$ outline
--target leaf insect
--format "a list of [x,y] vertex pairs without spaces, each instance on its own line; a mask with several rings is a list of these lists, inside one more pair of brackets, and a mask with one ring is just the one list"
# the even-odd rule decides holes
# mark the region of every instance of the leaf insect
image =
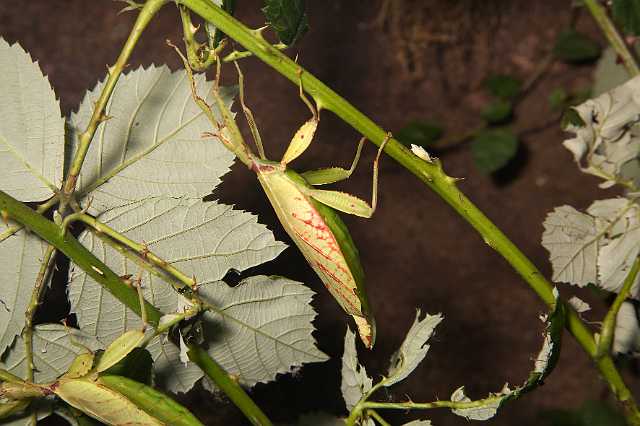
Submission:
[[222,125],[216,118],[207,102],[197,94],[195,81],[188,63],[180,51],[168,42],[182,58],[191,83],[194,100],[217,130],[213,134],[250,169],[255,172],[282,225],[329,291],[345,311],[354,318],[361,339],[367,348],[372,348],[375,341],[375,323],[364,285],[364,273],[359,260],[358,251],[346,226],[336,211],[367,218],[371,217],[377,206],[378,162],[384,146],[392,135],[388,134],[379,149],[373,165],[372,201],[371,205],[355,196],[337,191],[318,189],[314,187],[347,179],[356,167],[365,138],[359,141],[355,157],[349,169],[333,167],[298,174],[287,165],[302,154],[311,143],[319,122],[319,113],[304,94],[301,77],[299,84],[299,96],[312,112],[312,117],[297,130],[280,162],[268,160],[265,155],[260,135],[251,111],[244,103],[243,75],[236,62],[239,79],[239,99],[259,154],[255,155],[243,139],[231,112],[220,96],[218,90],[220,67],[219,60],[216,78],[212,92],[222,117]]

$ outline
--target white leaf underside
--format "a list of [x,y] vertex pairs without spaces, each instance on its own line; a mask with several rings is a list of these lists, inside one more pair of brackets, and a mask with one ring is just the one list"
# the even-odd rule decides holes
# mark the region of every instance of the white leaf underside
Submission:
[[344,343],[344,351],[342,359],[342,372],[341,392],[346,405],[348,412],[356,405],[363,395],[372,388],[372,380],[367,374],[365,367],[359,364],[355,342],[355,334],[347,327]]
[[[207,118],[192,99],[191,86],[184,70],[172,73],[166,66],[141,68],[120,77],[105,112],[109,118],[99,125],[85,161],[78,183],[80,193],[91,198],[91,212],[95,214],[142,199],[161,196],[195,198],[201,198],[209,193],[220,181],[220,177],[228,171],[234,157],[216,137],[203,137],[203,133],[212,131],[212,127]],[[94,104],[104,85],[102,81],[86,96],[79,109],[71,118],[72,126],[76,131],[84,128],[90,119]],[[198,93],[211,104],[211,82],[205,82],[204,76],[196,75]],[[222,97],[230,103],[233,90],[222,88]],[[217,108],[212,108],[216,117],[220,118]]]
[[[273,235],[250,214],[233,210],[228,206],[196,200],[169,199],[147,200],[111,210],[99,217],[101,221],[135,241],[145,241],[150,250],[189,276],[194,275],[201,286],[199,293],[221,311],[205,315],[205,334],[208,328],[222,329],[225,342],[209,342],[209,350],[227,371],[238,376],[243,384],[250,385],[275,379],[276,374],[289,371],[292,366],[325,360],[326,356],[315,348],[315,341],[311,335],[314,312],[308,304],[313,293],[303,285],[280,278],[255,277],[232,289],[220,281],[230,268],[243,270],[275,258],[286,246],[274,240]],[[69,287],[72,309],[77,312],[82,329],[95,334],[106,344],[127,330],[141,327],[141,320],[83,272],[77,271]],[[174,391],[187,391],[203,374],[192,363],[185,367],[179,359],[179,349],[162,337],[148,347],[155,360],[158,380]],[[178,312],[184,305],[182,298],[164,279],[144,271],[142,277],[144,296],[164,313]],[[92,233],[86,232],[80,236],[81,242],[118,274],[138,274],[139,267],[130,259],[121,257],[110,247]],[[265,331],[264,319],[281,328]],[[229,348],[233,349],[241,356],[229,357]],[[268,358],[275,353],[279,358]]]
[[442,314],[431,315],[427,314],[424,319],[420,319],[421,313],[419,309],[413,324],[399,349],[392,357],[387,379],[385,381],[385,386],[390,386],[404,379],[420,364],[427,354],[429,347],[426,343],[433,334],[436,326],[443,320]]
[[0,243],[0,269],[3,273],[4,278],[0,288],[0,357],[13,341],[15,337],[22,332],[25,324],[25,311],[29,303],[35,283],[41,264],[41,260],[46,247],[42,240],[32,233],[22,230]]
[[[569,206],[562,206],[550,213],[544,223],[545,231],[541,242],[549,252],[554,272],[553,280],[557,282],[567,282],[575,285],[582,286],[592,283],[606,290],[617,292],[621,289],[624,280],[640,250],[640,207],[633,201],[622,198],[595,201],[588,209],[586,213],[582,213]],[[638,299],[639,279],[632,288],[632,296]]]
[[574,108],[585,124],[583,127],[571,125],[566,130],[575,133],[575,138],[566,140],[563,145],[572,152],[575,160],[583,172],[600,177],[605,181],[600,187],[607,187],[630,178],[636,181],[640,181],[640,176],[629,176],[627,172],[632,171],[637,174],[640,170],[638,159],[640,148],[640,130],[637,125],[640,119],[640,78],[636,77],[594,99],[589,100]]
[[[79,331],[59,324],[43,324],[35,326],[33,339],[34,379],[36,383],[46,383],[51,382],[61,375],[65,373],[77,355],[90,351],[94,351],[103,347],[95,338]],[[0,365],[12,373],[22,378],[26,378],[26,357],[23,338],[17,338],[14,346]]]
[[59,187],[62,181],[64,158],[64,120],[61,116],[59,104],[47,79],[42,73],[39,67],[17,43],[11,46],[0,37],[0,91],[2,98],[0,105],[0,163],[2,167],[3,176],[0,182],[0,189],[22,201],[42,201],[52,196],[55,189]]

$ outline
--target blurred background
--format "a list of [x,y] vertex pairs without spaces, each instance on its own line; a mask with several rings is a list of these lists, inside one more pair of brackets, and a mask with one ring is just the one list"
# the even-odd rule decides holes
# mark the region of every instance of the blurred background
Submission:
[[[464,178],[459,187],[550,277],[549,253],[540,245],[543,219],[554,207],[566,204],[585,209],[594,199],[615,195],[597,188],[597,180],[578,172],[570,153],[560,145],[566,135],[560,130],[561,103],[582,97],[591,86],[597,52],[573,65],[551,56],[559,35],[572,26],[598,47],[607,45],[589,14],[571,11],[571,0],[441,0],[343,1],[307,1],[310,32],[287,53],[384,128],[404,135],[404,140],[421,143],[441,158],[448,175]],[[444,315],[425,361],[408,379],[378,397],[393,400],[429,401],[448,398],[454,389],[466,384],[466,392],[473,400],[499,390],[505,382],[516,384],[523,382],[541,345],[543,326],[538,317],[546,308],[513,270],[448,206],[390,158],[383,158],[380,169],[379,208],[371,220],[343,216],[359,249],[378,326],[377,344],[372,352],[361,351],[361,357],[373,378],[385,372],[389,359],[413,321],[416,310]],[[136,15],[117,12],[126,4],[112,1],[64,0],[3,0],[0,4],[0,35],[11,43],[19,42],[39,63],[59,97],[63,113],[69,115],[115,60]],[[251,395],[274,421],[293,422],[302,413],[324,411],[337,415],[346,414],[340,391],[340,365],[346,317],[294,246],[289,248],[275,261],[256,270],[262,273],[275,273],[304,282],[318,293],[314,300],[319,347],[333,358],[324,364],[308,365],[272,384],[255,386]],[[615,424],[613,418],[605,423],[577,423],[576,417],[557,410],[578,410],[586,404],[593,416],[606,416],[607,389],[581,348],[566,334],[560,362],[543,387],[517,401],[508,403],[489,424],[506,425]],[[241,60],[246,79],[247,104],[253,109],[269,158],[280,158],[295,130],[310,114],[298,97],[296,87],[255,58]],[[294,165],[297,170],[350,164],[360,135],[330,113],[324,112],[315,143]],[[258,214],[280,240],[290,243],[252,173],[240,165],[236,165],[213,195],[221,201]],[[180,23],[176,9],[169,4],[150,26],[132,56],[129,68],[164,63],[177,70],[181,64],[164,39],[181,42]],[[178,398],[209,425],[246,425],[238,410],[223,397],[196,390]],[[500,167],[484,163],[474,144],[487,121],[506,126],[517,142]],[[338,187],[369,200],[374,145],[367,144],[355,175]],[[509,113],[492,115],[489,107],[499,108],[500,95],[486,82],[497,75],[521,81],[521,91],[510,99]],[[427,417],[436,425],[463,425],[469,422],[444,410],[415,413],[388,413],[391,424]],[[260,0],[238,0],[236,16],[253,29],[264,24]],[[563,296],[579,295],[595,308],[586,317],[602,318],[607,301],[593,293],[562,284],[558,286]],[[640,396],[640,384],[632,368],[624,368],[630,387]],[[235,84],[237,78],[232,66],[225,67],[224,83]],[[64,300],[58,297],[54,310],[64,311]],[[56,424],[52,418],[42,424]]]

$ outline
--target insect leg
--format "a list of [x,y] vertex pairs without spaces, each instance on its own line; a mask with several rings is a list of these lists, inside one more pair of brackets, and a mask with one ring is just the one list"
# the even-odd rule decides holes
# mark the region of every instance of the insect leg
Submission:
[[334,167],[308,171],[301,174],[310,185],[321,185],[333,183],[344,180],[350,177],[357,165],[359,160],[362,148],[366,139],[364,136],[359,142],[356,153],[350,168],[348,170],[340,167]]
[[292,161],[304,152],[308,147],[312,141],[319,122],[319,113],[304,93],[301,73],[302,75],[302,70],[298,70],[299,82],[299,94],[301,98],[310,110],[312,114],[312,118],[310,119],[301,126],[294,135],[285,153],[282,158],[281,163],[285,165]]
[[258,129],[252,112],[246,105],[244,101],[244,77],[242,72],[236,60],[234,63],[238,73],[239,91],[239,95],[241,106],[253,137],[255,143],[258,150],[258,153],[261,159],[266,159],[264,150],[260,134]]

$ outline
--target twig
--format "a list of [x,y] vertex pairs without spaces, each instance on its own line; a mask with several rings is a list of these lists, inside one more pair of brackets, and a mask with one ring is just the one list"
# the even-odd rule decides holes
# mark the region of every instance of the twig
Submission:
[[34,287],[29,304],[25,312],[25,325],[22,334],[24,340],[25,350],[25,355],[27,363],[26,374],[26,380],[32,382],[34,378],[34,372],[35,368],[33,358],[33,319],[40,302],[45,282],[50,270],[50,266],[55,258],[55,246],[48,245],[44,254],[39,271],[37,275]]
[[201,369],[229,398],[244,414],[253,425],[260,426],[272,426],[271,422],[257,405],[253,402],[242,388],[228,373],[209,356],[205,350],[195,345],[188,345],[188,356],[190,360],[198,365]]
[[622,287],[615,299],[606,315],[602,325],[601,332],[597,347],[596,358],[600,358],[606,354],[610,353],[613,342],[617,319],[617,315],[623,303],[631,294],[631,289],[635,282],[640,270],[640,257],[638,257],[633,264],[631,269],[626,277]]
[[78,137],[78,148],[73,159],[63,187],[63,192],[68,198],[75,191],[76,183],[91,142],[99,124],[105,119],[104,112],[108,101],[123,70],[134,48],[143,32],[153,17],[166,2],[168,0],[147,0],[140,12],[115,64],[109,68],[109,76],[105,84],[86,129]]
[[600,27],[608,41],[622,60],[625,67],[631,76],[635,76],[640,75],[640,69],[637,61],[622,37],[609,17],[605,8],[600,4],[598,0],[583,0],[584,4],[590,12],[594,19]]

